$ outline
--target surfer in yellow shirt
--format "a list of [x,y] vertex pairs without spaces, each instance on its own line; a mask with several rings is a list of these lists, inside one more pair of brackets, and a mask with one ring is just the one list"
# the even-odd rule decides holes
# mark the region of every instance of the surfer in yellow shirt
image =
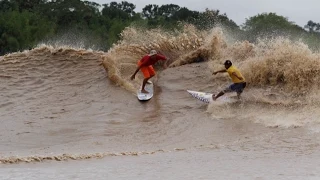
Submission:
[[215,75],[219,73],[222,73],[227,72],[231,78],[233,83],[228,87],[216,95],[212,95],[213,100],[215,100],[226,93],[231,92],[237,92],[237,96],[239,100],[240,98],[240,96],[246,86],[245,78],[242,75],[238,69],[234,66],[233,66],[231,61],[230,60],[226,60],[224,64],[225,68],[225,69],[214,72],[212,73]]

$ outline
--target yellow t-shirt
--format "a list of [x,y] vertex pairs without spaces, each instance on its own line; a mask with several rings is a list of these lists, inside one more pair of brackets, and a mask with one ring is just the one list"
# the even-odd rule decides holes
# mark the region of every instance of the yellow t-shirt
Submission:
[[[227,71],[233,82],[234,83],[240,83],[245,82],[245,79],[237,68],[233,66],[230,66],[227,70]],[[234,77],[233,73],[237,73],[235,74],[239,77],[241,77],[244,79],[240,80],[235,76]]]

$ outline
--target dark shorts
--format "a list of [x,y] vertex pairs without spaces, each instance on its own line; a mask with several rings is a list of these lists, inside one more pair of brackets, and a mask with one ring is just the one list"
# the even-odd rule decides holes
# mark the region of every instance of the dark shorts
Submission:
[[225,93],[229,92],[233,92],[242,93],[244,89],[246,86],[246,82],[242,82],[244,83],[235,83],[226,88],[223,92]]

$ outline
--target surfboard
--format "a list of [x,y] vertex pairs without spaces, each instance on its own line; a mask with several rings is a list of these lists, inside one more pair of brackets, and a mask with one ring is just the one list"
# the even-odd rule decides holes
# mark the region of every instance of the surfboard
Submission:
[[208,103],[212,102],[213,101],[212,96],[213,94],[211,93],[201,92],[189,90],[186,91],[193,96],[195,98],[203,102]]
[[140,101],[145,101],[150,100],[153,96],[153,83],[150,81],[149,80],[147,84],[146,82],[145,89],[145,90],[149,92],[150,93],[144,94],[146,93],[141,93],[141,86],[140,88],[137,92],[137,96]]
[[238,100],[237,96],[232,96],[225,94],[226,95],[219,97],[215,102],[212,98],[212,93],[201,92],[189,90],[186,91],[193,96],[195,98],[203,102],[208,103],[214,102],[221,103],[228,103],[239,102],[239,98]]

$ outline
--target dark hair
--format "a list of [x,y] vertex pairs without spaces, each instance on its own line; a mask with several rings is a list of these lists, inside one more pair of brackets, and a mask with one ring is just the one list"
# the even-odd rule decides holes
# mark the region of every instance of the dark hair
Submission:
[[232,64],[233,63],[229,60],[227,60],[224,62],[224,66],[225,65],[231,66]]

